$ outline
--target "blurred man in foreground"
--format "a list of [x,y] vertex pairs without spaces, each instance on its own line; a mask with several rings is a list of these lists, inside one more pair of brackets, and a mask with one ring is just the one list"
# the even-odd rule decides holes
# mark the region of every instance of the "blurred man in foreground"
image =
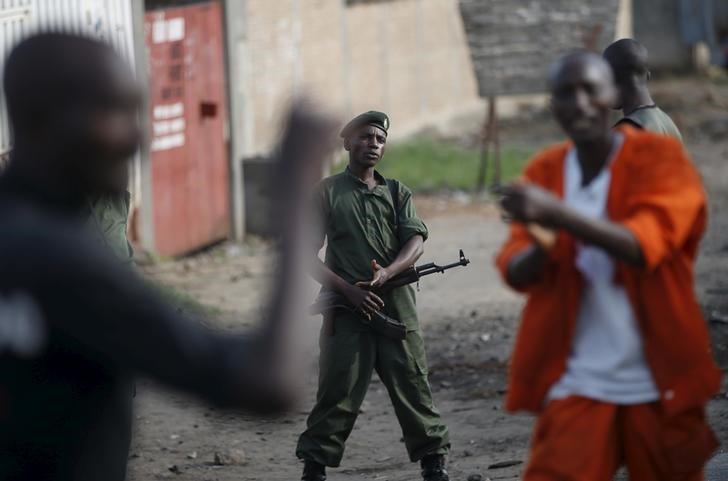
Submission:
[[21,42],[12,52],[5,66],[4,85],[14,136],[14,150],[8,167],[0,179],[0,322],[0,480],[124,480],[128,446],[119,432],[129,430],[128,376],[141,374],[223,406],[263,413],[280,411],[290,405],[293,392],[290,352],[292,314],[301,311],[296,301],[303,283],[303,258],[295,246],[307,237],[307,221],[303,207],[310,195],[307,186],[319,170],[318,160],[327,156],[326,133],[331,129],[327,121],[298,109],[292,116],[280,152],[281,194],[275,215],[288,219],[282,227],[282,259],[266,321],[255,336],[245,338],[220,335],[182,317],[147,290],[129,269],[123,268],[84,228],[88,197],[122,193],[127,186],[127,162],[140,141],[137,123],[140,96],[130,70],[110,48],[99,42],[66,34],[42,34]]
[[648,51],[643,45],[632,39],[620,39],[606,48],[603,55],[612,68],[618,93],[614,108],[622,110],[624,116],[617,124],[627,124],[637,128],[672,136],[682,141],[682,136],[677,127],[669,116],[656,105],[649,92],[648,83],[651,77],[648,61]]
[[677,140],[628,127],[610,128],[609,111],[617,95],[610,68],[601,57],[581,51],[562,58],[554,67],[550,79],[554,115],[573,142],[558,144],[537,155],[525,169],[525,180],[502,189],[502,208],[513,222],[510,235],[496,261],[507,283],[528,295],[511,365],[506,406],[509,410],[530,410],[540,415],[524,480],[558,480],[611,481],[619,465],[626,465],[631,479],[643,481],[699,481],[704,464],[718,444],[705,419],[704,405],[719,388],[721,375],[711,356],[708,332],[693,290],[693,265],[706,222],[706,201],[700,178]]

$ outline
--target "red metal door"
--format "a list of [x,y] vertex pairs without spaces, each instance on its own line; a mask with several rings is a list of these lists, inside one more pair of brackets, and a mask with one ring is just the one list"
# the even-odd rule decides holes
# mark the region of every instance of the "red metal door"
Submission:
[[153,11],[146,14],[145,31],[148,51],[152,136],[151,150],[155,245],[158,253],[164,255],[179,255],[204,246],[229,235],[230,213],[228,159],[225,135],[226,101],[225,69],[224,65],[222,11],[218,1]]

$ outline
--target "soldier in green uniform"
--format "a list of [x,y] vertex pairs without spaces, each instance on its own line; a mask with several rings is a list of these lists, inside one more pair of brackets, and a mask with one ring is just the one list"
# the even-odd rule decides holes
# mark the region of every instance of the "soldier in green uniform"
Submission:
[[623,111],[623,117],[617,124],[628,124],[636,128],[648,130],[661,134],[673,136],[682,142],[682,136],[677,127],[670,117],[656,105],[651,96],[647,85],[651,76],[648,63],[648,51],[643,45],[632,39],[622,39],[613,43],[605,49],[603,56],[611,66],[614,72],[616,84],[619,90],[618,103],[614,108]]
[[93,196],[88,199],[89,216],[87,223],[95,238],[109,249],[122,264],[130,266],[133,264],[133,250],[128,240],[127,231],[130,206],[130,193],[128,191],[115,195],[105,195]]
[[[133,267],[133,250],[128,240],[127,231],[130,203],[130,195],[128,191],[118,193],[87,196],[87,203],[88,217],[86,221],[86,226],[92,238],[110,252],[120,265],[128,268]],[[131,376],[120,376],[117,389],[125,394],[113,400],[113,406],[120,419],[113,427],[118,445],[126,451],[130,448],[132,434],[131,430],[133,407],[133,399],[136,394],[136,386]]]
[[[128,240],[127,232],[131,198],[130,193],[127,191],[121,194],[89,196],[88,201],[88,214],[87,225],[93,237],[101,244],[106,246],[111,251],[121,264],[131,266],[133,262],[133,249]],[[0,155],[0,173],[4,169],[8,154]]]
[[[384,153],[390,119],[384,113],[371,111],[354,118],[340,133],[349,154],[349,164],[344,172],[325,179],[319,184],[315,205],[323,226],[319,249],[328,240],[325,259],[315,275],[325,290],[335,290],[360,310],[358,315],[342,309],[325,318],[321,336],[321,354],[317,402],[309,416],[305,432],[300,436],[296,453],[305,463],[302,481],[322,481],[326,479],[325,466],[338,467],[343,456],[345,442],[352,430],[369,385],[373,371],[377,372],[388,392],[403,433],[405,445],[412,463],[420,460],[423,478],[428,481],[448,481],[445,458],[450,446],[448,431],[433,403],[428,377],[424,345],[417,321],[414,289],[410,286],[397,288],[381,298],[370,290],[413,265],[423,253],[423,244],[428,234],[426,226],[416,215],[410,190],[399,182],[383,178],[375,169]],[[408,331],[405,341],[392,339],[371,331],[361,318],[380,308],[388,315],[404,323]]]

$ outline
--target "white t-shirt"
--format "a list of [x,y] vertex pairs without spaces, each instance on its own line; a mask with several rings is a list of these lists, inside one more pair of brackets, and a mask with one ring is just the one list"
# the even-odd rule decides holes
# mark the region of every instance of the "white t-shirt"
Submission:
[[[600,248],[578,243],[575,263],[585,280],[572,348],[565,373],[550,389],[547,399],[552,400],[577,395],[600,401],[623,405],[647,403],[658,400],[659,394],[644,356],[642,340],[633,308],[623,287],[615,283],[615,264],[611,257]],[[609,164],[587,186],[582,186],[582,174],[576,151],[573,147],[568,153],[565,163],[564,188],[565,201],[570,207],[591,218],[607,218],[606,208],[611,176]],[[624,138],[620,135],[608,163],[613,160],[621,147]]]

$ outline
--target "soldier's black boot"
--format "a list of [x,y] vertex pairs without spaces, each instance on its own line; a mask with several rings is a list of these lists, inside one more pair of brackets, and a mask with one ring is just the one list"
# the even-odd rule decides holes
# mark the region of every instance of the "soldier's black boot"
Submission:
[[432,454],[426,456],[421,460],[422,476],[424,481],[449,481],[449,477],[446,466],[445,456],[440,454]]
[[325,466],[314,461],[305,460],[301,481],[326,481]]

